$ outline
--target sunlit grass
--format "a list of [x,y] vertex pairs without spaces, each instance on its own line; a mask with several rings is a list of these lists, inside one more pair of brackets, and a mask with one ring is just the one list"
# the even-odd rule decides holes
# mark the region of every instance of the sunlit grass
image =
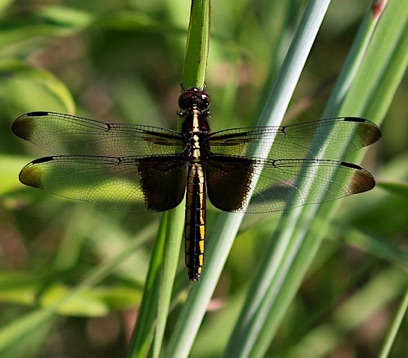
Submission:
[[[2,107],[0,126],[0,206],[0,244],[2,255],[0,270],[1,311],[0,350],[3,356],[67,355],[82,356],[85,351],[97,357],[108,351],[124,357],[145,284],[147,293],[152,281],[145,281],[156,236],[166,238],[169,232],[159,231],[159,215],[131,214],[71,202],[18,184],[18,168],[45,153],[12,137],[9,127],[12,120],[23,113],[35,110],[70,112],[105,121],[118,121],[177,128],[177,100],[182,79],[189,6],[170,1],[153,1],[124,8],[117,2],[82,3],[74,7],[44,6],[40,8],[1,7],[3,30],[0,35],[0,99]],[[259,332],[265,331],[261,347],[273,355],[322,356],[348,351],[357,356],[375,356],[395,338],[391,355],[398,356],[407,351],[405,323],[392,332],[392,322],[406,285],[407,258],[402,244],[408,230],[405,190],[382,190],[381,183],[373,190],[336,204],[330,219],[325,215],[329,207],[324,205],[315,218],[314,207],[306,210],[307,216],[277,224],[279,214],[246,217],[224,266],[232,241],[226,245],[225,237],[232,234],[227,222],[238,220],[210,208],[208,214],[208,253],[202,281],[190,290],[179,244],[174,244],[171,264],[178,267],[173,295],[169,308],[169,321],[158,323],[164,346],[185,345],[187,355],[193,342],[192,356],[221,356],[229,340],[236,342],[231,334],[251,283],[263,277],[255,274],[266,251],[277,253],[286,243],[276,240],[293,232],[307,233],[311,238],[303,264],[296,261],[300,273],[274,285],[278,299],[269,303],[277,313],[273,319],[259,325]],[[206,81],[212,100],[212,129],[255,125],[257,108],[268,88],[273,85],[304,8],[299,3],[276,1],[239,3],[213,2],[212,35]],[[379,124],[391,104],[381,143],[368,151],[364,164],[379,181],[406,183],[408,176],[406,164],[408,135],[405,125],[407,85],[403,82],[395,96],[407,63],[408,31],[398,27],[398,18],[408,18],[407,2],[390,0],[388,6],[400,16],[393,15],[391,24],[378,29],[378,43],[359,78],[348,83],[350,73],[342,74],[347,86],[355,86],[341,110],[329,110],[330,115],[363,115]],[[367,11],[360,3],[333,2],[301,77],[291,104],[292,108],[298,108],[304,98],[340,72]],[[308,105],[296,120],[314,120],[320,117],[330,92],[321,92],[307,101]],[[200,330],[187,340],[182,336],[184,319],[193,319]],[[156,293],[146,302],[161,310],[161,320],[167,313]],[[102,321],[106,337],[101,341],[97,339]],[[155,332],[154,316],[144,333]],[[253,290],[253,302],[266,299]],[[245,340],[240,340],[235,347],[242,354]],[[161,351],[161,337],[151,345]],[[372,70],[383,75],[374,79]],[[325,238],[314,246],[316,237]],[[362,44],[353,53],[366,49]]]

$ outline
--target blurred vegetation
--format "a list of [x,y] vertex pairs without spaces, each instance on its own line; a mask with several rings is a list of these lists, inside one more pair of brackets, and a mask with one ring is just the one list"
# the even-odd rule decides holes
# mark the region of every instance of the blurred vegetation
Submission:
[[[19,171],[30,160],[47,154],[13,136],[9,128],[13,119],[25,112],[43,110],[73,113],[102,121],[135,123],[177,128],[176,114],[190,4],[164,0],[138,1],[8,1],[0,3],[0,173],[0,327],[10,328],[8,338],[19,337],[18,341],[8,345],[2,356],[124,357],[137,314],[154,238],[158,229],[160,214],[128,214],[73,202],[21,185],[17,179]],[[385,187],[345,200],[310,271],[288,313],[271,348],[274,354],[300,356],[295,345],[309,338],[323,346],[340,335],[330,355],[345,356],[376,356],[406,286],[408,218],[406,185],[389,191]],[[206,86],[212,97],[212,130],[254,125],[263,86],[271,68],[277,72],[306,1],[257,1],[214,1],[212,13],[212,36]],[[287,122],[318,119],[347,54],[369,1],[333,1],[287,115]],[[223,323],[234,320],[246,285],[245,279],[256,266],[272,227],[276,224],[279,214],[248,216],[236,241],[192,353],[193,357],[218,357],[224,343]],[[392,183],[406,182],[408,178],[408,111],[406,103],[408,83],[405,79],[396,94],[384,122],[382,141],[370,149],[363,164],[381,181]],[[67,292],[83,284],[88,288],[50,314],[46,324],[29,328],[28,314],[43,307],[49,307]],[[406,319],[400,330],[392,355],[397,357],[408,351]],[[179,293],[189,287],[181,253],[179,269]],[[218,213],[211,209],[208,215],[209,237]],[[175,305],[167,328],[170,332],[177,319],[178,306]],[[26,328],[24,336],[18,336],[21,325]],[[401,268],[399,276],[392,267]]]

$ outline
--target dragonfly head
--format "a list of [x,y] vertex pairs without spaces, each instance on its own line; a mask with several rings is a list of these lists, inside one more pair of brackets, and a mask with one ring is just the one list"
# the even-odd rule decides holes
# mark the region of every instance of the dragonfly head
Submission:
[[181,112],[191,112],[194,107],[200,111],[204,111],[207,110],[210,104],[210,97],[207,92],[203,90],[196,87],[191,87],[186,90],[179,98],[178,102]]

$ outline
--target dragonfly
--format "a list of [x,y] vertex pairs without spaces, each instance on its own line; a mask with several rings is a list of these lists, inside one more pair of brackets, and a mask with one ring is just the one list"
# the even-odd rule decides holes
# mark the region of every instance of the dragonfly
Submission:
[[[147,210],[161,212],[177,207],[185,196],[185,262],[190,280],[199,281],[204,263],[204,242],[206,235],[206,196],[217,209],[229,212],[267,213],[309,204],[330,201],[346,196],[371,190],[375,185],[375,180],[369,172],[356,164],[334,159],[369,145],[380,139],[381,131],[375,124],[363,118],[351,117],[333,118],[282,126],[270,126],[227,129],[215,132],[210,131],[210,95],[203,89],[194,87],[186,89],[180,96],[178,115],[182,121],[181,131],[144,125],[105,123],[72,115],[43,111],[27,113],[17,118],[12,125],[12,132],[19,137],[30,142],[55,155],[33,160],[20,171],[19,179],[23,184],[44,190],[63,197],[85,201],[102,206],[128,211]],[[330,145],[322,152],[311,143],[326,141],[328,136]],[[347,143],[346,153],[338,152]],[[273,145],[269,151],[258,150]]]

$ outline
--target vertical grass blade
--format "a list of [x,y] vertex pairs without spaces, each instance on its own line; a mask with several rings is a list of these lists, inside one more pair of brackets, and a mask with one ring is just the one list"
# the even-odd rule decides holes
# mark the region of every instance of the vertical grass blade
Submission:
[[[193,287],[181,313],[175,329],[169,343],[168,351],[166,353],[166,357],[186,357],[190,350],[221,272],[241,222],[243,215],[222,213],[218,221],[213,235],[209,238],[206,252],[207,264],[201,278],[200,284]],[[304,65],[329,3],[329,1],[311,1],[305,12],[302,22],[287,56],[276,86],[270,90],[267,104],[260,123],[264,125],[276,124],[281,121]]]
[[204,88],[207,60],[209,51],[210,27],[211,4],[210,0],[193,0],[192,3],[190,16],[190,20],[187,37],[186,48],[186,53],[183,71],[183,76],[182,83],[185,88],[192,87]]
[[142,302],[140,308],[138,319],[133,334],[128,353],[128,357],[135,357],[146,356],[150,349],[153,340],[157,317],[158,315],[158,305],[161,286],[160,276],[163,270],[163,259],[166,236],[166,227],[168,219],[168,213],[164,213],[162,217],[160,228],[156,240],[144,289]]
[[[320,225],[320,231],[314,230],[314,224],[318,221],[327,224],[335,210],[339,206],[339,202],[325,203],[284,212],[264,256],[252,285],[226,352],[226,356],[263,356],[267,349],[284,315],[320,245],[325,229]],[[375,66],[375,71],[366,64],[377,59],[378,53],[376,37],[382,36],[381,29],[385,30],[391,25],[395,29],[404,27],[389,23],[392,15],[393,21],[405,26],[406,20],[403,9],[407,6],[397,1],[390,1],[386,9],[391,17],[385,16],[380,19],[377,27],[371,27],[371,33],[358,37],[354,49],[362,47],[367,49],[363,59],[349,59],[348,64],[353,66],[360,63],[357,69],[350,70],[346,68],[345,73],[353,73],[353,77],[343,76],[341,80],[348,83],[341,83],[335,88],[339,89],[346,88],[352,83],[347,96],[340,99],[339,103],[343,103],[342,110],[347,112],[337,113],[329,112],[333,115],[341,115],[348,114],[365,116],[372,104],[370,99],[374,96],[385,98],[385,93],[378,90],[395,92],[395,86],[390,86],[386,89],[379,87],[370,87],[367,83],[368,78],[364,73],[370,72],[371,77],[368,83],[381,83],[384,79],[384,74],[390,71],[394,73],[401,73],[400,68],[404,66],[404,59],[400,59],[401,63],[385,71],[390,62],[382,62],[382,66]],[[392,36],[382,49],[390,59],[398,51],[393,45],[400,37],[401,31],[394,31]],[[362,92],[355,90],[364,86],[370,89]],[[371,39],[367,48],[366,35]],[[360,51],[355,51],[354,56],[360,57]],[[391,83],[397,83],[401,80],[402,75],[396,80]],[[359,33],[366,33],[368,29],[361,29]],[[368,26],[369,22],[365,21],[362,26]],[[373,16],[371,8],[367,11]],[[379,122],[380,118],[372,113]],[[350,157],[356,159],[358,154]],[[323,147],[326,143],[320,143]]]
[[[184,218],[184,207],[181,203],[176,209],[163,214],[160,232],[156,242],[156,246],[152,258],[152,264],[149,272],[139,316],[129,353],[130,357],[138,357],[147,355],[153,343],[152,355],[157,358],[162,350],[163,339],[171,300],[171,296],[182,237]],[[195,86],[203,88],[205,84],[205,75],[209,46],[210,16],[210,1],[193,0],[191,8],[190,21],[187,35],[186,54],[184,66],[182,84],[184,89]],[[160,270],[155,269],[160,265]]]
[[389,356],[391,349],[396,337],[404,316],[406,316],[408,308],[408,290],[406,290],[400,305],[388,332],[380,351],[378,357],[385,358]]

